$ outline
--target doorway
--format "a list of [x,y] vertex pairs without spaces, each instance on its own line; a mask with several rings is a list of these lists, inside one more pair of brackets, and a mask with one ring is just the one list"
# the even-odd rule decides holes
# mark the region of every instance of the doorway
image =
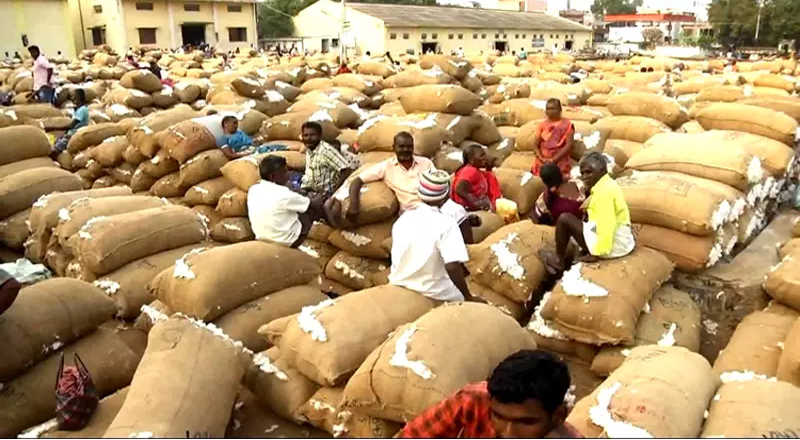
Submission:
[[573,48],[573,41],[566,41],[565,44],[565,50],[568,51],[572,50]]
[[181,30],[182,40],[184,45],[191,44],[197,46],[206,43],[205,32],[205,24],[185,24],[181,26]]
[[507,42],[503,41],[495,41],[494,44],[494,49],[502,53],[503,53],[507,51]]
[[326,38],[321,40],[321,51],[322,53],[326,53],[329,52],[330,48],[330,40]]
[[422,48],[421,54],[427,54],[428,52],[435,53],[436,53],[437,47],[437,43],[433,42],[423,42],[422,44],[421,42]]

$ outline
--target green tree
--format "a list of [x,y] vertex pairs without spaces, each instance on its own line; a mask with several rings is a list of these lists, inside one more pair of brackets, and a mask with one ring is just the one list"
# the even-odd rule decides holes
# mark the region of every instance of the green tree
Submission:
[[258,4],[258,33],[260,38],[274,38],[287,37],[292,35],[294,28],[292,17],[306,7],[314,3],[316,0],[269,0]]
[[[757,25],[759,12],[759,0],[714,0],[709,8],[709,20],[716,30],[718,39],[725,45],[750,46],[776,46],[782,39],[795,39],[796,43],[800,43],[800,0],[762,0],[760,27]],[[755,37],[757,27],[759,27],[759,36],[757,41]]]
[[600,14],[604,15],[609,14],[628,14],[635,13],[637,8],[642,5],[643,1],[641,0],[595,0],[591,8],[591,12],[595,14]]

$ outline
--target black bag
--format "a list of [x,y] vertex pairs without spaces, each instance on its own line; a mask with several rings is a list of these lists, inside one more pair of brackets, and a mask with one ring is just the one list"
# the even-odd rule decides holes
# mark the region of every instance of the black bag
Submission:
[[99,393],[88,370],[76,352],[74,356],[75,366],[64,367],[64,355],[62,352],[55,388],[56,399],[57,403],[56,410],[58,425],[60,430],[73,431],[82,429],[88,424],[96,409],[99,401]]

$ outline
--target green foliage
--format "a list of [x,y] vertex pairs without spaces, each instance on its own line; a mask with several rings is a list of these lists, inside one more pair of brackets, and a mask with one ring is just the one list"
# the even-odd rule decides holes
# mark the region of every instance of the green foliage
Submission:
[[595,0],[591,8],[592,13],[597,14],[630,14],[636,12],[636,8],[642,5],[643,0]]
[[709,20],[716,30],[718,38],[724,45],[749,46],[776,46],[781,39],[796,39],[800,41],[800,0],[762,0],[760,31],[758,40],[755,39],[759,8],[759,0],[714,0],[709,8]]

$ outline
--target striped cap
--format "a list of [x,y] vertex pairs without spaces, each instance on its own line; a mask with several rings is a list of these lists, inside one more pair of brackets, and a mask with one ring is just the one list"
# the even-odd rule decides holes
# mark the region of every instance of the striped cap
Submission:
[[450,177],[448,173],[442,170],[431,169],[420,174],[418,192],[420,199],[425,202],[438,202],[448,197],[450,188]]

